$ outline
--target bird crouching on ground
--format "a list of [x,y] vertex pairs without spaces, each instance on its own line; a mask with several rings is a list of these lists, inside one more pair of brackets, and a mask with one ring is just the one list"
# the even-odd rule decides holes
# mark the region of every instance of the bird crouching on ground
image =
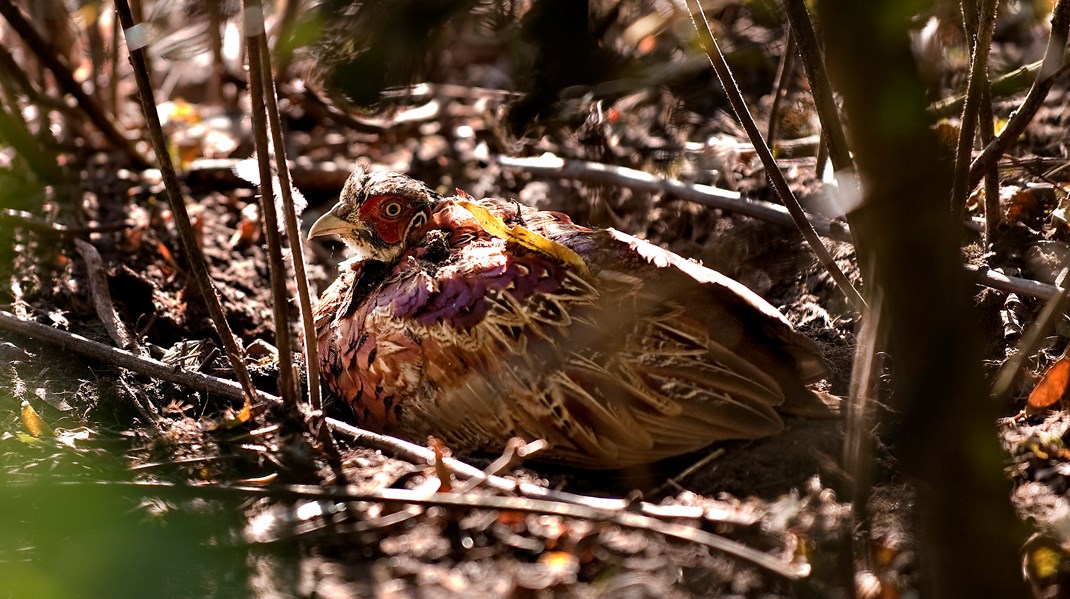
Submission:
[[421,182],[399,173],[357,171],[348,178],[337,204],[312,225],[308,237],[338,235],[354,253],[314,310],[321,374],[328,393],[350,405],[360,426],[420,441],[432,434],[456,452],[500,452],[510,437],[548,442],[539,459],[589,468],[625,468],[692,452],[719,440],[762,438],[783,428],[777,408],[810,394],[805,385],[821,378],[827,371],[816,345],[798,333],[777,310],[737,281],[647,242],[612,229],[590,229],[574,224],[565,214],[532,209],[511,201],[440,196]]

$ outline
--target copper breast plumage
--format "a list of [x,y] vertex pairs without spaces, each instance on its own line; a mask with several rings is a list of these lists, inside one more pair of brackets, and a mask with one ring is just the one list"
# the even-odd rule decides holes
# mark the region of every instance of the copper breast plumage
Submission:
[[[788,399],[808,394],[804,385],[824,376],[825,366],[814,344],[794,330],[777,310],[738,282],[644,241],[612,229],[594,230],[573,224],[567,216],[493,199],[462,199],[488,211],[499,227],[521,227],[543,246],[492,230],[457,198],[442,198],[416,182],[400,193],[381,181],[406,182],[404,176],[356,173],[339,203],[309,234],[338,233],[361,254],[340,266],[339,278],[326,290],[315,312],[322,378],[329,394],[351,405],[359,425],[420,441],[433,434],[456,452],[500,451],[509,438],[544,439],[550,445],[541,458],[593,468],[623,467],[651,462],[696,450],[718,440],[756,438],[777,433],[783,425],[776,409]],[[580,262],[554,254],[557,247],[567,248]]]

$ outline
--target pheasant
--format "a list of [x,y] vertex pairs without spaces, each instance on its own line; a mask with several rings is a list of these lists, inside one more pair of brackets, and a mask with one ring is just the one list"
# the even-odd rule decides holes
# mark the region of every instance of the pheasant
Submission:
[[810,393],[805,385],[823,377],[826,367],[814,343],[795,331],[775,308],[734,280],[645,241],[613,229],[591,229],[574,224],[568,216],[497,199],[475,200],[459,190],[455,197],[443,197],[418,180],[396,172],[367,172],[362,169],[349,176],[337,204],[312,225],[308,237],[338,235],[354,253],[314,310],[322,379],[330,395],[350,404],[360,426],[417,440],[433,435],[457,452],[500,451],[510,437],[546,440],[548,447],[538,458],[588,468],[625,468],[692,452],[719,440],[759,438],[777,433],[784,426],[776,408]]

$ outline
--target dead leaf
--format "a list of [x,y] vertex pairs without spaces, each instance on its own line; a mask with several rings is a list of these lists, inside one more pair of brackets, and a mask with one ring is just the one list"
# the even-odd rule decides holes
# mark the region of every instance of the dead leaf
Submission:
[[1013,194],[1005,201],[1007,206],[1006,211],[1006,219],[1013,222],[1028,220],[1037,217],[1043,209],[1042,202],[1034,191],[1030,189],[1021,189]]
[[232,429],[242,425],[249,421],[251,417],[251,405],[247,398],[243,406],[233,417],[213,425],[209,430],[213,431],[226,430]]
[[1055,403],[1061,400],[1066,392],[1068,383],[1070,379],[1070,358],[1065,357],[1060,359],[1047,370],[1029,395],[1026,408],[1026,413],[1031,416],[1051,407]]
[[54,432],[37,413],[28,401],[24,400],[21,403],[21,417],[23,425],[29,434],[34,437],[53,436]]

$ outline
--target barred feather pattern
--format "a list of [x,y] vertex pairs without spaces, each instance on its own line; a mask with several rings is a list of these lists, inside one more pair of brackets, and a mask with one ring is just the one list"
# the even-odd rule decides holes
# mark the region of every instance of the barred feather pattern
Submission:
[[793,329],[773,307],[735,281],[639,239],[611,229],[593,230],[573,224],[567,216],[493,199],[477,201],[506,223],[518,224],[579,254],[590,270],[584,275],[545,254],[488,233],[470,213],[446,198],[433,203],[426,226],[411,239],[395,261],[383,262],[358,258],[342,264],[339,277],[323,295],[315,314],[322,377],[329,394],[351,405],[359,425],[420,441],[433,434],[456,452],[499,452],[510,437],[547,440],[549,447],[539,458],[592,468],[621,468],[695,451],[717,440],[757,438],[777,433],[783,426],[776,408],[825,373],[817,347]]

